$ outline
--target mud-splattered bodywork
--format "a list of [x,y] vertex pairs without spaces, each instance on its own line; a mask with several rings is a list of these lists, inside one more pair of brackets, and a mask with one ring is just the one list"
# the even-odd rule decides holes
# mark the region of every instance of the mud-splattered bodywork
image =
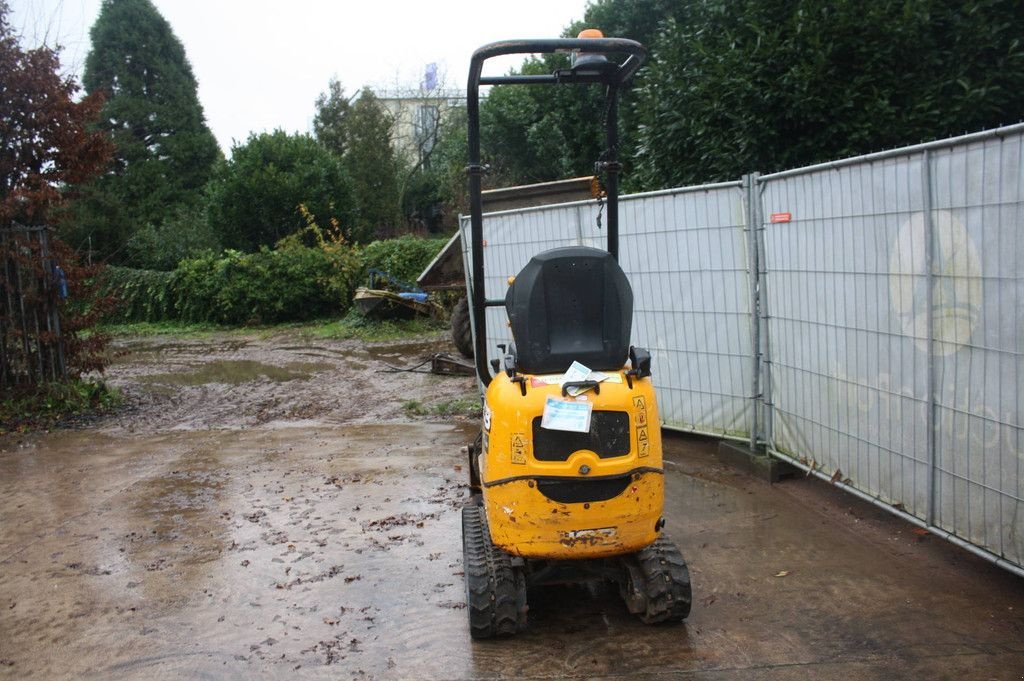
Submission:
[[[483,445],[478,461],[488,524],[493,542],[507,552],[528,558],[573,559],[608,557],[634,552],[652,543],[657,537],[663,512],[664,482],[660,428],[654,391],[649,378],[630,380],[622,369],[600,384],[599,391],[590,390],[576,397],[564,396],[552,377],[523,376],[525,383],[514,382],[503,373],[490,382],[486,396]],[[569,433],[542,428],[540,424],[548,398],[591,404],[593,408],[589,433]]]

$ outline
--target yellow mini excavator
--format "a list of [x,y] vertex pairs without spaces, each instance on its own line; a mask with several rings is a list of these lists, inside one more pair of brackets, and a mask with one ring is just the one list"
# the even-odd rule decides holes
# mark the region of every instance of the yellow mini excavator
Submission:
[[[480,639],[513,634],[526,626],[528,586],[601,580],[615,582],[629,610],[648,623],[685,619],[692,607],[689,573],[681,553],[663,534],[664,474],[657,403],[651,380],[651,355],[630,343],[633,297],[629,282],[618,263],[617,97],[647,56],[644,48],[633,40],[606,38],[591,29],[576,39],[527,40],[492,43],[477,50],[471,60],[467,98],[472,254],[472,315],[477,377],[486,388],[481,435],[468,452],[473,499],[463,510],[464,571],[471,636]],[[604,177],[607,205],[607,250],[578,246],[537,253],[511,281],[504,298],[488,299],[485,293],[479,111],[479,87],[540,83],[600,86],[606,90],[606,150],[595,170]],[[549,75],[481,76],[485,60],[502,55],[570,52],[572,66]],[[502,349],[503,358],[487,361],[486,309],[505,307],[514,343]]]

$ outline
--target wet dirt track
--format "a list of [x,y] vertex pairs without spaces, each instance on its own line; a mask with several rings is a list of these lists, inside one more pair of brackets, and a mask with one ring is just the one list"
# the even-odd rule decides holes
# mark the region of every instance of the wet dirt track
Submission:
[[434,403],[471,393],[472,379],[375,372],[382,363],[411,367],[438,342],[399,346],[320,342],[314,348],[290,338],[136,343],[109,375],[130,397],[128,412],[85,429],[0,441],[0,678],[307,678],[490,679],[551,678],[686,679],[1018,679],[1024,677],[1024,582],[814,480],[800,479],[769,486],[719,464],[711,441],[667,437],[667,529],[688,557],[695,586],[694,611],[685,625],[646,627],[630,617],[612,589],[545,589],[531,592],[530,630],[513,639],[473,644],[465,624],[458,511],[466,496],[461,448],[473,437],[474,420],[409,419],[402,402]]

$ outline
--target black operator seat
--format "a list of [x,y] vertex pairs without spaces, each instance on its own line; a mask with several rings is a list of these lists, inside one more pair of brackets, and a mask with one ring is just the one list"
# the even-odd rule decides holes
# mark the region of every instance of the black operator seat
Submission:
[[623,367],[629,354],[633,299],[630,283],[616,261],[607,251],[586,247],[567,247],[546,251],[535,256],[515,278],[506,295],[505,304],[515,345],[515,364],[520,372],[534,374],[562,373],[576,360],[593,370],[614,371]]

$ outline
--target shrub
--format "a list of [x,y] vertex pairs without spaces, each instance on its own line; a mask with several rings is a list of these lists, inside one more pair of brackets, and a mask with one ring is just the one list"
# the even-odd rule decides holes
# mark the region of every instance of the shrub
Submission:
[[123,322],[133,322],[144,321],[153,322],[174,319],[177,315],[175,308],[177,300],[176,287],[177,273],[109,266],[103,274],[100,287],[101,295],[114,297],[118,302],[106,317],[106,321]]
[[247,254],[231,250],[218,254],[209,253],[181,262],[173,273],[115,267],[110,267],[103,281],[103,293],[118,298],[118,306],[106,319],[113,322],[154,322],[172,320],[188,322],[210,322],[229,325],[268,324],[343,315],[349,307],[362,262],[353,250],[342,244],[310,247],[288,242],[273,250],[264,247],[255,253]]
[[221,256],[206,256],[182,262],[177,272],[178,301],[177,312],[182,321],[214,322],[224,324],[263,324],[306,320],[345,312],[350,305],[358,259],[348,248],[333,251],[296,245],[273,250],[263,247],[255,253],[245,254],[235,251],[227,251]]
[[233,146],[230,160],[221,165],[209,187],[209,225],[225,246],[251,251],[263,246],[269,247],[283,237],[303,228],[307,219],[298,206],[304,205],[321,218],[335,216],[350,242],[356,216],[353,206],[351,182],[340,161],[308,135],[292,135],[279,130],[270,133],[252,134],[246,143]]
[[372,242],[362,249],[362,258],[366,269],[373,268],[386,272],[397,279],[413,284],[416,279],[447,242],[447,239],[425,239],[410,235],[405,235],[399,238]]
[[206,251],[218,251],[222,248],[218,236],[208,224],[205,206],[200,203],[180,208],[161,224],[145,224],[135,233],[127,244],[127,255],[125,259],[134,267],[165,271],[173,271],[182,260],[194,257]]

